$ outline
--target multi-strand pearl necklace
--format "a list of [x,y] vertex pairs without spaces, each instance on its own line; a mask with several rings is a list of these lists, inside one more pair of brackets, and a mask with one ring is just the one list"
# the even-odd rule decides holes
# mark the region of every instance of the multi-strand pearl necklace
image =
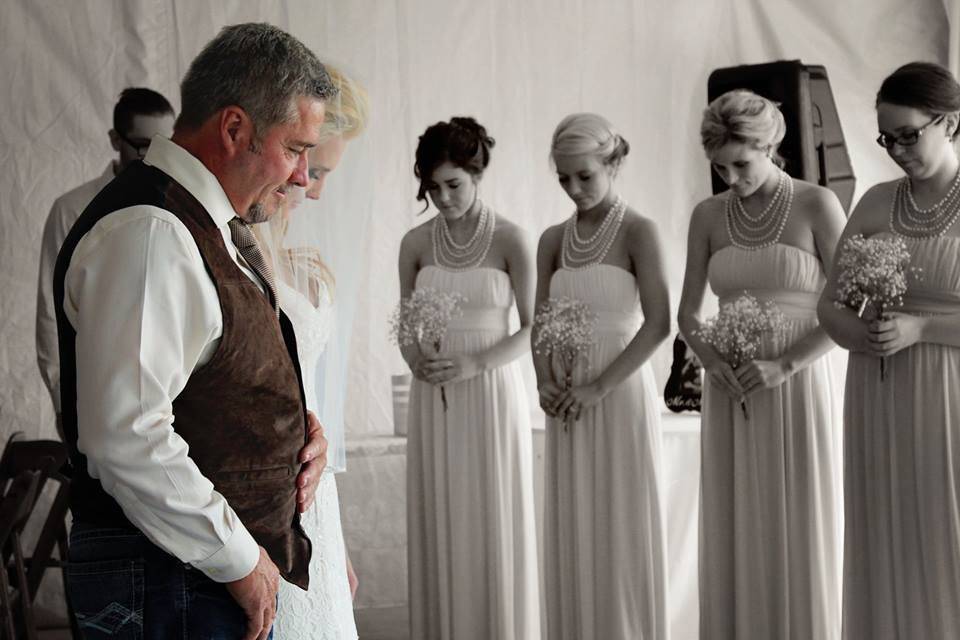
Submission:
[[620,227],[627,207],[626,202],[618,195],[604,215],[604,219],[592,236],[588,238],[582,238],[577,229],[578,211],[574,212],[565,225],[563,239],[561,258],[563,266],[568,269],[582,269],[593,265],[602,263],[613,243]]
[[943,236],[954,224],[960,215],[960,171],[958,171],[947,193],[940,201],[926,209],[918,207],[912,193],[912,184],[909,177],[905,177],[898,182],[894,196],[891,202],[890,215],[891,229],[899,235],[914,237],[934,237]]
[[792,207],[794,196],[793,180],[781,169],[777,188],[773,197],[764,209],[756,216],[751,216],[743,206],[741,198],[730,190],[725,203],[725,217],[728,234],[732,244],[737,247],[749,250],[757,250],[777,243],[784,229]]
[[458,243],[453,237],[450,231],[446,220],[442,213],[438,213],[434,220],[432,236],[433,251],[435,264],[450,270],[463,271],[475,268],[481,265],[485,259],[492,243],[495,225],[495,216],[486,205],[482,204],[473,235],[464,243]]

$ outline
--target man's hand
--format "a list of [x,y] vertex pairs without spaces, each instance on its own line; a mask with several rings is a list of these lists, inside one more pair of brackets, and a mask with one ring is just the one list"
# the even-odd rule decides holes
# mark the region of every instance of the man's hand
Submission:
[[246,613],[248,621],[248,628],[243,640],[266,640],[270,633],[276,616],[276,600],[279,587],[279,571],[264,549],[260,547],[260,557],[252,572],[245,577],[235,581],[225,583],[225,587]]
[[327,463],[327,441],[323,434],[323,429],[317,418],[312,412],[308,411],[308,441],[301,450],[299,456],[299,462],[303,465],[297,477],[297,500],[299,513],[304,513],[313,503],[321,474]]

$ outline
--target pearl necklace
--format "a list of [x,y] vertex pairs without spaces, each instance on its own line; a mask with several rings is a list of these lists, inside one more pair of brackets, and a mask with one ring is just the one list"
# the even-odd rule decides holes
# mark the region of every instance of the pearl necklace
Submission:
[[473,235],[464,243],[459,243],[453,238],[445,218],[440,212],[435,216],[432,233],[433,255],[435,264],[454,271],[464,271],[478,267],[483,263],[492,244],[495,221],[495,216],[486,205],[482,205]]
[[604,215],[603,221],[593,235],[588,238],[582,238],[577,229],[577,224],[579,212],[575,211],[565,224],[561,256],[563,267],[567,269],[580,270],[593,265],[602,263],[615,239],[624,217],[627,205],[621,197],[617,196]]
[[751,216],[743,206],[741,198],[732,191],[729,192],[725,202],[725,218],[728,235],[732,244],[740,249],[755,250],[770,246],[778,242],[784,228],[793,204],[794,194],[793,180],[781,169],[776,191],[773,197],[759,215]]
[[925,209],[918,207],[912,193],[912,184],[909,177],[905,177],[898,182],[890,207],[890,227],[898,235],[910,237],[942,237],[954,224],[960,215],[960,171],[958,171],[948,191],[940,201]]

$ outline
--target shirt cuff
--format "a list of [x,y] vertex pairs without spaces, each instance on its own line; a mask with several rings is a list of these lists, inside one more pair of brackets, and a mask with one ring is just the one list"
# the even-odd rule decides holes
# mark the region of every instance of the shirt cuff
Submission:
[[260,553],[260,547],[245,527],[239,522],[230,539],[216,552],[202,561],[191,563],[194,567],[202,572],[212,580],[219,583],[231,582],[245,577],[253,571],[259,561]]

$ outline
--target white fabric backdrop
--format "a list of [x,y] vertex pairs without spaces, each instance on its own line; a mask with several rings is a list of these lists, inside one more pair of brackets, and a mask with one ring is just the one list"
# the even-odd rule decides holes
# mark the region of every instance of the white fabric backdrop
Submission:
[[[483,197],[499,211],[525,225],[534,243],[542,227],[566,217],[572,208],[554,181],[546,157],[553,125],[572,110],[596,110],[610,117],[633,146],[619,182],[625,197],[659,222],[665,244],[673,304],[678,300],[685,250],[686,225],[692,204],[709,193],[708,169],[697,144],[697,127],[709,71],[720,66],[793,57],[828,67],[858,180],[858,190],[897,171],[874,144],[873,94],[883,76],[902,62],[916,58],[947,62],[949,37],[945,0],[836,2],[832,0],[679,0],[669,3],[646,0],[536,0],[477,3],[466,0],[354,0],[350,2],[280,2],[153,0],[58,2],[51,0],[20,0],[0,4],[0,86],[4,87],[0,117],[0,290],[0,436],[21,428],[31,436],[53,434],[52,413],[35,366],[33,327],[38,245],[44,219],[55,196],[97,174],[111,154],[107,138],[112,105],[123,86],[144,85],[159,89],[177,106],[177,83],[189,61],[222,24],[263,19],[289,29],[325,58],[344,65],[369,87],[374,111],[369,132],[352,146],[303,232],[324,240],[340,278],[339,296],[355,295],[346,416],[348,436],[391,431],[389,374],[403,370],[402,362],[387,339],[386,320],[397,296],[395,261],[400,236],[417,220],[411,156],[417,137],[428,124],[456,114],[474,114],[498,140],[483,186]],[[657,372],[662,380],[669,352],[657,353]]]

